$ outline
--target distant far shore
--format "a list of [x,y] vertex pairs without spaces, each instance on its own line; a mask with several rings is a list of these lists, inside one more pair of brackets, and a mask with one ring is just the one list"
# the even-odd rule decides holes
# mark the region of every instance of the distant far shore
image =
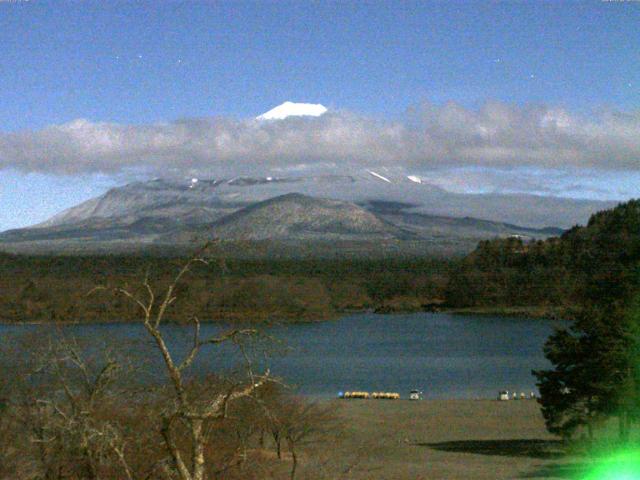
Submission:
[[[261,313],[257,315],[249,312],[225,312],[221,315],[213,318],[200,318],[201,323],[232,323],[281,324],[302,324],[336,320],[351,315],[363,314],[392,315],[419,313],[444,313],[458,315],[481,316],[496,316],[516,319],[521,318],[548,320],[563,320],[560,309],[556,308],[531,306],[527,307],[483,307],[461,308],[447,308],[393,307],[385,306],[380,308],[353,309],[334,312],[330,315],[326,315],[321,318],[296,318],[292,316],[285,316],[279,317]],[[134,318],[129,318],[122,320],[104,320],[76,321],[54,320],[20,321],[13,322],[0,319],[0,325],[14,326],[25,325],[84,325],[113,324],[134,324],[140,321]],[[189,322],[167,319],[165,323],[189,325]]]

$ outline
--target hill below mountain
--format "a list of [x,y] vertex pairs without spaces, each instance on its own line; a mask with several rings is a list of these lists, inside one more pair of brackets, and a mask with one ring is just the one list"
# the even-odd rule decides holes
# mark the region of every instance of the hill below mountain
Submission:
[[211,231],[215,237],[223,239],[268,240],[353,240],[400,239],[413,237],[409,233],[381,219],[374,214],[352,203],[325,199],[315,199],[295,192],[257,203],[225,217],[211,225]]

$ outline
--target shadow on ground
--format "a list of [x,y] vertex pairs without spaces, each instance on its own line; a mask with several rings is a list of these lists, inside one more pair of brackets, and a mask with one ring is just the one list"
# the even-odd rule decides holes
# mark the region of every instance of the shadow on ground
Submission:
[[526,439],[509,439],[505,440],[476,440],[454,441],[434,443],[416,443],[415,445],[428,447],[439,451],[476,454],[497,456],[520,457],[525,457],[541,459],[550,459],[559,458],[564,455],[563,446],[562,442],[558,440]]

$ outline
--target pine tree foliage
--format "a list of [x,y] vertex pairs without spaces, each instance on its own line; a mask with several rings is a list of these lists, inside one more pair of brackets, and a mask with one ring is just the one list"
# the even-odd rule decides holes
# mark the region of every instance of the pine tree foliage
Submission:
[[554,368],[535,372],[540,390],[542,410],[549,431],[569,437],[583,426],[590,434],[603,421],[612,417],[619,418],[619,435],[621,440],[628,440],[632,423],[639,421],[640,388],[640,201],[631,201],[610,211],[601,212],[593,216],[586,227],[574,229],[563,236],[557,246],[558,251],[563,251],[575,280],[575,319],[569,328],[557,331],[546,343],[545,354]]

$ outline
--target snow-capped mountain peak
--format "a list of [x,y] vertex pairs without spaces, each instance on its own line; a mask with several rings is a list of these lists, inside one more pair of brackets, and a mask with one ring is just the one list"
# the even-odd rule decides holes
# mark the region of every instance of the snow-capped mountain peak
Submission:
[[298,103],[287,101],[255,118],[258,120],[280,120],[292,116],[309,116],[318,117],[327,112],[327,108],[320,104]]

